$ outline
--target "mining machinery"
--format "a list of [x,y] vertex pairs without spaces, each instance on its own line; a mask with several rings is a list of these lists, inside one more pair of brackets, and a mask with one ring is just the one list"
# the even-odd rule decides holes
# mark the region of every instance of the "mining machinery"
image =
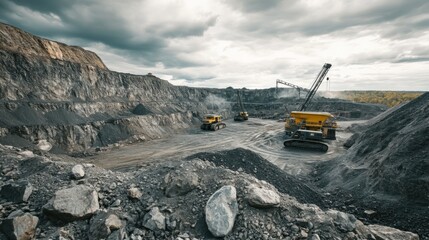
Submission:
[[237,96],[240,109],[240,111],[234,117],[234,121],[244,121],[248,120],[248,114],[244,109],[244,108],[240,94],[239,90],[237,90]]
[[332,65],[328,63],[325,63],[313,84],[307,94],[303,103],[299,108],[299,111],[292,111],[285,120],[286,139],[284,142],[284,147],[293,147],[306,148],[318,150],[325,152],[328,150],[328,144],[323,140],[336,140],[335,136],[337,124],[333,115],[326,112],[307,112],[305,111],[308,107],[311,101],[329,70]]
[[208,130],[215,131],[226,127],[226,124],[222,122],[222,117],[221,115],[213,114],[205,114],[203,118],[203,124],[201,125],[201,129],[204,130]]
[[279,83],[293,88],[297,89],[298,93],[298,97],[299,99],[301,95],[301,91],[309,92],[310,90],[299,86],[282,80],[278,79],[276,81],[276,94],[278,97],[278,85]]

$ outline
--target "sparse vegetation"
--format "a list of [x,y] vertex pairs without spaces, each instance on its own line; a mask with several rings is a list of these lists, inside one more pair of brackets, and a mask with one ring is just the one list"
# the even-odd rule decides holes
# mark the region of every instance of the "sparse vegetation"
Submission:
[[420,96],[424,92],[414,92],[392,91],[344,91],[342,95],[344,99],[350,100],[355,102],[383,104],[389,106],[387,107],[392,107],[402,103],[410,101]]

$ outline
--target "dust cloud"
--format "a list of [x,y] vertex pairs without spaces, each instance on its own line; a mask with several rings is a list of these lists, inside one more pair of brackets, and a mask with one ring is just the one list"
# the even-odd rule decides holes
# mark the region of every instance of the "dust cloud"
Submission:
[[204,101],[204,103],[207,107],[207,108],[211,110],[224,111],[228,110],[232,108],[231,103],[229,102],[225,99],[221,97],[211,94],[209,94]]

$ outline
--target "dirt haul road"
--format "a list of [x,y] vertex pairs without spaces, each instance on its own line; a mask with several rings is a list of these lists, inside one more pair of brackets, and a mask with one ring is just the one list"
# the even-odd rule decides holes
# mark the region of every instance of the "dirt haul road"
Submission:
[[250,118],[247,122],[235,122],[231,120],[225,121],[227,128],[215,132],[199,130],[199,125],[183,134],[174,135],[166,139],[162,139],[130,145],[97,154],[88,158],[95,164],[106,169],[119,170],[123,170],[162,161],[176,160],[199,152],[209,152],[232,149],[239,147],[245,148],[253,151],[259,154],[285,171],[293,175],[307,175],[311,170],[310,166],[313,162],[329,160],[345,152],[345,150],[342,144],[352,134],[341,130],[352,122],[339,122],[340,128],[337,133],[337,140],[333,141],[329,141],[329,149],[327,153],[323,153],[296,149],[286,149],[283,147],[284,127],[284,123],[271,120],[266,120]]

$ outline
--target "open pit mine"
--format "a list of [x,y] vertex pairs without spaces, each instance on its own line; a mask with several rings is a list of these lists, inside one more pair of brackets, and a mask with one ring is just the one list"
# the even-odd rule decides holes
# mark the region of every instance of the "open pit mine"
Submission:
[[[96,54],[81,48],[38,37],[9,25],[0,23],[0,239],[105,239],[114,240],[131,239],[309,239],[383,239],[429,239],[429,92],[408,103],[389,109],[383,105],[359,103],[313,95],[309,105],[306,97],[296,98],[295,89],[288,88],[251,90],[230,88],[218,89],[175,86],[151,74],[135,75],[110,71]],[[296,127],[288,132],[292,139],[316,141],[326,125],[311,128],[309,120],[298,120],[301,115],[285,114],[299,109],[301,105],[309,112],[324,112],[334,115],[336,122],[325,131],[330,137],[322,151],[285,147],[285,121]],[[332,137],[333,127],[337,133]]]

